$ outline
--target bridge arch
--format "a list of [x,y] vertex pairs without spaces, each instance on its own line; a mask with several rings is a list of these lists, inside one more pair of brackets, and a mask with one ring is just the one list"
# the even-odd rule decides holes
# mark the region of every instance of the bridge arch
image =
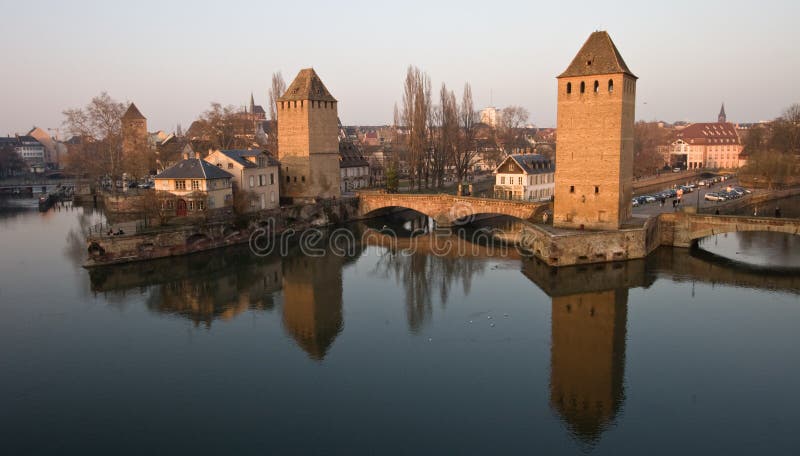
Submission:
[[367,193],[359,193],[359,215],[363,217],[369,217],[382,209],[397,207],[410,209],[432,218],[440,225],[450,225],[462,220],[482,214],[490,214],[505,215],[524,220],[535,220],[550,207],[550,203],[544,202],[531,202],[455,196],[444,194],[427,195]]
[[716,216],[695,215],[690,218],[687,236],[687,241],[693,245],[703,238],[720,234],[740,232],[778,232],[796,235],[800,235],[800,219],[786,219],[762,217]]

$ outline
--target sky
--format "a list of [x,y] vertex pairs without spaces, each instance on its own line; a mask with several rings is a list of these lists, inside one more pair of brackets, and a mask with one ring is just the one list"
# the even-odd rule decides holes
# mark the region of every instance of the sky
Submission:
[[531,1],[348,1],[163,1],[138,0],[133,2],[0,0],[0,52],[4,58],[0,75],[0,135],[22,133],[33,127],[62,128],[63,110],[84,105],[103,90],[119,101],[133,101],[148,119],[148,130],[173,131],[179,122],[184,129],[214,102],[239,106],[247,104],[251,93],[266,108],[271,75],[280,70],[288,85],[301,68],[314,67],[331,93],[339,100],[339,117],[344,124],[372,125],[391,123],[394,103],[401,100],[404,74],[410,64],[429,73],[436,93],[443,82],[459,96],[466,81],[472,86],[476,107],[519,105],[530,111],[530,122],[541,127],[556,127],[556,78],[567,66],[591,32],[607,29],[632,72],[638,76],[636,118],[642,120],[714,121],[723,101],[730,122],[751,122],[776,118],[790,104],[800,102],[800,30],[795,22],[800,15],[799,1],[611,1],[563,1],[542,3]]

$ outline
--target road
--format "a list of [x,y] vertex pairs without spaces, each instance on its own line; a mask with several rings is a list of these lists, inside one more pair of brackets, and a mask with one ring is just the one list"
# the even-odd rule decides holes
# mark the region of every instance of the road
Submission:
[[[713,212],[713,208],[719,205],[719,202],[705,200],[704,197],[707,192],[715,192],[724,189],[729,186],[735,187],[739,185],[736,178],[717,183],[710,187],[696,187],[693,192],[683,195],[681,201],[681,205],[686,206],[697,207],[699,197],[699,202],[701,211],[706,213]],[[633,208],[633,215],[656,215],[660,213],[673,211],[672,202],[673,198],[668,198],[662,208],[659,202],[650,203]],[[763,192],[763,190],[753,191],[757,193]]]

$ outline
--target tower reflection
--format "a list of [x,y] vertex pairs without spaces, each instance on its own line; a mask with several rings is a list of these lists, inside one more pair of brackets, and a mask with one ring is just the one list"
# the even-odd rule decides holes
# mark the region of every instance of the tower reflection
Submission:
[[653,282],[646,277],[644,260],[584,267],[553,269],[537,260],[524,260],[522,272],[552,298],[550,384],[550,406],[559,415],[574,438],[591,445],[597,442],[605,430],[612,426],[624,403],[624,383],[628,290],[633,287],[649,285]]
[[305,352],[314,360],[322,360],[343,328],[342,295],[342,268],[345,262],[345,257],[330,254],[318,257],[291,255],[283,259],[283,324],[285,329]]

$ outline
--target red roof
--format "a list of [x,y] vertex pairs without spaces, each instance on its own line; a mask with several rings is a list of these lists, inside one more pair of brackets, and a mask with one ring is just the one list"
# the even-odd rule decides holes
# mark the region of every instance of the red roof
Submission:
[[676,137],[684,140],[684,142],[691,144],[725,145],[736,144],[740,144],[740,139],[733,123],[696,123],[690,125],[681,131],[677,132]]

